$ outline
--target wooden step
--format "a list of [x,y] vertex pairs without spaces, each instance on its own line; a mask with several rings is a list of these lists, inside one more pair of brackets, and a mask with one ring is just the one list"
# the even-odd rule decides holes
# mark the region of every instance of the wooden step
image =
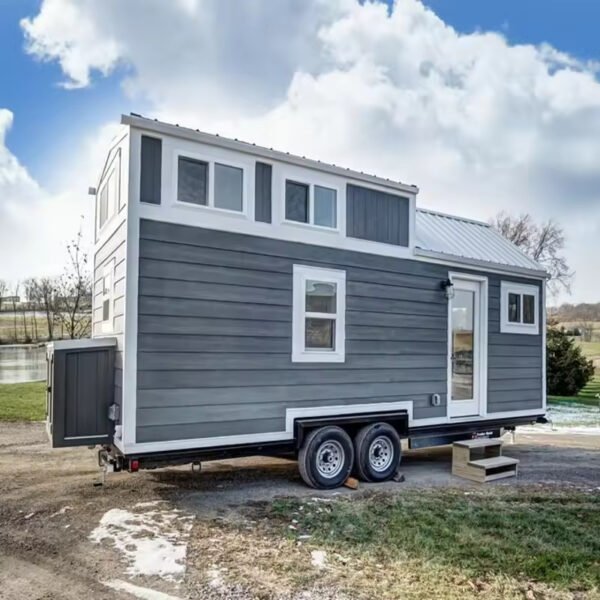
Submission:
[[[460,441],[453,444],[453,453],[452,474],[474,481],[485,482],[517,475],[519,460],[501,455],[502,447],[502,440],[498,438],[480,438],[471,440]],[[476,458],[477,454],[481,455],[483,450],[484,457]]]
[[490,469],[513,466],[519,464],[519,460],[514,458],[503,456],[499,456],[497,457],[485,458],[481,459],[471,460],[468,463],[469,466],[473,466],[479,468],[486,469]]
[[500,438],[479,438],[475,439],[467,440],[462,441],[454,442],[454,446],[464,447],[469,449],[490,447],[495,446],[502,446],[503,442]]

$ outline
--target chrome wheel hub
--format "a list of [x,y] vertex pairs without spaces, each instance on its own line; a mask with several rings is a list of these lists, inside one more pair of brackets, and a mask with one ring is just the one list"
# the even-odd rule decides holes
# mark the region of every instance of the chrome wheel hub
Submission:
[[381,436],[374,439],[369,448],[369,463],[372,469],[377,472],[384,472],[390,465],[394,458],[394,447],[389,437]]
[[341,444],[333,439],[325,442],[318,448],[317,455],[316,466],[318,471],[321,476],[328,479],[336,477],[343,468],[345,457],[345,453]]

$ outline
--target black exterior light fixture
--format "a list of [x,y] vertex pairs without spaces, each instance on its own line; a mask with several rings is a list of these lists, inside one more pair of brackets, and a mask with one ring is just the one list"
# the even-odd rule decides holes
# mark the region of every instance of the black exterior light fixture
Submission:
[[454,298],[454,286],[452,280],[449,278],[441,282],[440,286],[445,292],[446,298],[449,300],[453,298]]

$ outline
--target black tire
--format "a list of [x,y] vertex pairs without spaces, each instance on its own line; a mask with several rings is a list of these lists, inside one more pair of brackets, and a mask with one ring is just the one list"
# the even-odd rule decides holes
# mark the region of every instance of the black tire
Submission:
[[369,482],[381,482],[391,479],[396,473],[401,460],[401,440],[395,428],[388,424],[382,422],[365,426],[359,431],[354,440],[356,473],[359,479]]
[[298,455],[298,464],[301,477],[308,486],[319,489],[332,489],[343,485],[350,475],[354,461],[354,448],[350,437],[342,428],[334,426],[327,426],[311,431],[306,437]]

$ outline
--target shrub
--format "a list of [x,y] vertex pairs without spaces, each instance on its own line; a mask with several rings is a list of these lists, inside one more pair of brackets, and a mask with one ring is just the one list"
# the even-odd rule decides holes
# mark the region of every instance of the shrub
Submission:
[[594,375],[594,369],[593,362],[584,357],[581,350],[567,334],[563,328],[549,327],[547,331],[547,395],[568,396],[576,396]]

